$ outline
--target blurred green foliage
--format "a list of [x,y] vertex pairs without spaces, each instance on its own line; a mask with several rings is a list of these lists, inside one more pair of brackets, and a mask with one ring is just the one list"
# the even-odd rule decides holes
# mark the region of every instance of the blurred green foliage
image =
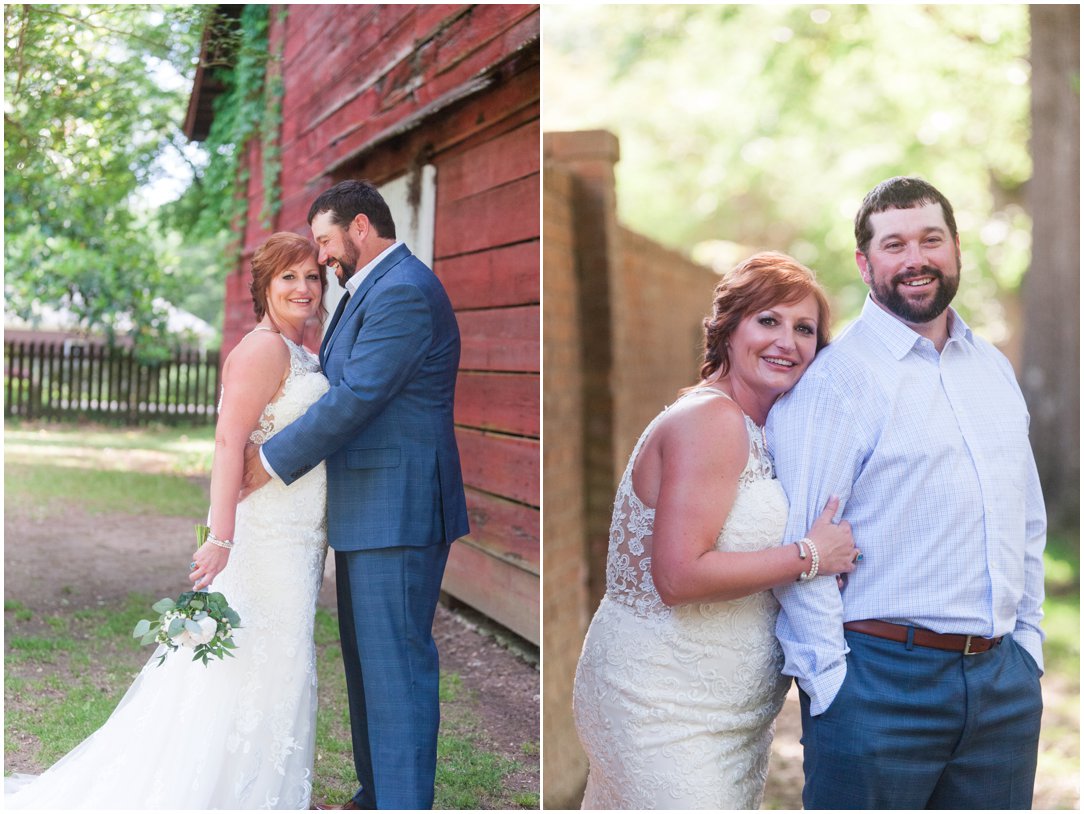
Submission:
[[4,7],[5,291],[8,307],[27,319],[35,300],[69,307],[85,326],[113,334],[117,317],[128,316],[136,327],[133,338],[151,356],[164,335],[165,313],[153,303],[157,297],[177,301],[188,287],[204,284],[198,275],[184,275],[175,255],[164,251],[136,194],[140,187],[154,179],[157,158],[173,145],[178,151],[186,140],[181,132],[188,91],[162,79],[190,69],[197,52],[203,17],[200,7],[24,4]]
[[[115,337],[127,319],[141,359],[169,355],[165,309],[154,302],[163,299],[221,327],[224,276],[236,265],[238,215],[244,213],[246,173],[240,161],[250,137],[263,139],[267,216],[279,205],[277,137],[281,115],[282,80],[265,87],[269,6],[248,3],[238,14],[222,14],[215,5],[75,5],[27,4],[5,6],[5,292],[10,310],[30,319],[35,302],[67,307],[83,328]],[[223,84],[209,138],[195,151],[182,130],[203,35],[208,42],[206,71]],[[176,168],[186,166],[190,182],[181,197],[168,203],[148,202],[146,189],[162,172],[164,156]]]
[[549,130],[609,129],[620,138],[621,159],[617,165],[619,216],[626,225],[722,271],[756,249],[784,250],[814,268],[832,294],[837,320],[855,315],[866,293],[854,263],[853,217],[865,193],[885,177],[920,174],[936,186],[953,202],[961,234],[964,278],[955,304],[978,331],[995,342],[1007,338],[1013,297],[1030,259],[1030,220],[1023,206],[1023,187],[1032,172],[1029,154],[1029,33],[1027,5],[750,5],[547,6],[544,13],[543,129]]

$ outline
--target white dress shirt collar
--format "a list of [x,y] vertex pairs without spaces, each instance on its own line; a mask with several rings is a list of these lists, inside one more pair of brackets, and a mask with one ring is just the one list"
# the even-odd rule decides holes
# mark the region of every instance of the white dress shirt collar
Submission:
[[[894,316],[883,309],[874,301],[871,295],[867,295],[860,318],[868,324],[874,335],[880,339],[897,360],[902,360],[923,337]],[[954,309],[950,307],[948,320],[949,340],[972,341],[971,329]]]
[[384,259],[399,246],[404,245],[402,241],[395,241],[393,244],[383,251],[347,280],[345,287],[349,294],[353,296],[362,282],[379,264]]

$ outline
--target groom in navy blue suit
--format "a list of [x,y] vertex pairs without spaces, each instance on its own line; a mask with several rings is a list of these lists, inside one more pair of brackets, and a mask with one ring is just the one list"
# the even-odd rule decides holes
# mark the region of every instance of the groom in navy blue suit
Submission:
[[432,625],[450,543],[469,532],[459,455],[453,428],[453,399],[460,354],[459,330],[449,298],[435,274],[395,238],[395,226],[385,201],[370,183],[346,180],[320,195],[307,214],[322,264],[332,266],[347,292],[326,330],[319,357],[331,389],[300,418],[270,439],[246,463],[246,488],[256,488],[273,475],[290,484],[322,461],[327,461],[329,546],[335,551],[340,632],[348,689],[355,765],[360,787],[344,808],[421,809],[432,808],[439,717],[437,648],[432,636]]

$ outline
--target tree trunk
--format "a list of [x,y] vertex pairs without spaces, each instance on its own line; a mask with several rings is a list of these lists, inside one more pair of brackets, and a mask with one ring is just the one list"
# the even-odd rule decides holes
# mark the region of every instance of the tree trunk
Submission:
[[1075,5],[1030,5],[1031,39],[1032,141],[1033,175],[1028,188],[1028,205],[1033,223],[1031,268],[1023,281],[1024,330],[1021,381],[1031,414],[1030,433],[1052,528],[1074,528],[1079,520],[1079,364],[1080,325],[1079,294],[1080,263],[1079,156],[1079,37],[1080,8]]

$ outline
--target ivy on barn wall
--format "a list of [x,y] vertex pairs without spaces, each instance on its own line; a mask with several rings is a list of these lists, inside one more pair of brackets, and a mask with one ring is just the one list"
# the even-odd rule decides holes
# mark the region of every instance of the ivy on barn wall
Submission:
[[[273,53],[269,53],[265,83],[263,118],[261,122],[261,148],[264,191],[261,213],[261,225],[266,229],[271,229],[275,218],[281,207],[281,145],[279,137],[282,123],[282,104],[285,88],[282,72],[282,60],[286,37],[280,37]],[[280,26],[285,25],[287,14],[286,8],[279,8],[277,20]]]
[[[251,3],[245,6],[238,21],[227,21],[217,17],[213,9],[209,9],[206,25],[212,27],[210,35],[213,41],[206,53],[229,55],[222,62],[207,66],[222,81],[225,90],[215,101],[213,121],[204,144],[209,161],[186,194],[174,207],[178,223],[194,240],[222,239],[239,249],[246,208],[246,189],[251,175],[244,159],[251,141],[256,138],[261,147],[264,190],[260,216],[263,228],[270,228],[280,207],[281,151],[278,142],[282,119],[283,82],[281,72],[283,39],[272,52],[269,43],[270,6]],[[278,22],[285,22],[286,9],[279,9]]]

